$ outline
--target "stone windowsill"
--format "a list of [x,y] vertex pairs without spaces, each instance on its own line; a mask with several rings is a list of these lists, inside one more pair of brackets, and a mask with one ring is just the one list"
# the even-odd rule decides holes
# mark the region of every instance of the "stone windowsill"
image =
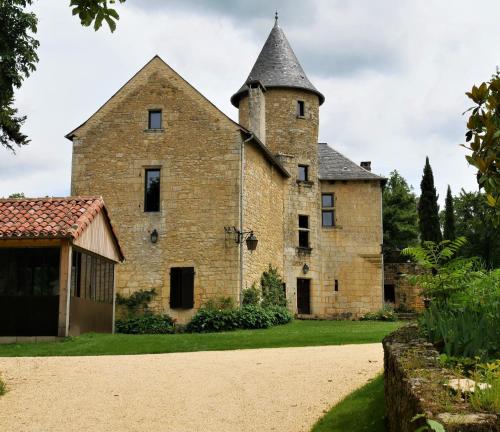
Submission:
[[144,132],[149,133],[162,133],[166,130],[162,128],[158,129],[145,129]]
[[296,181],[299,186],[311,188],[314,184],[314,182],[312,181],[296,180]]
[[311,255],[312,249],[313,248],[307,247],[297,247],[296,250],[298,255]]
[[327,230],[336,230],[343,229],[343,227],[339,225],[335,225],[331,226],[322,226],[322,229]]

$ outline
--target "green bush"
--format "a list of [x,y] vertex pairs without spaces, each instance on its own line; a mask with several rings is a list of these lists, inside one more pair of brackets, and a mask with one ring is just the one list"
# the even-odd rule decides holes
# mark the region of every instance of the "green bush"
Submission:
[[267,312],[271,314],[273,323],[273,325],[281,325],[286,324],[293,320],[293,315],[286,307],[274,305],[275,306],[269,306],[266,308]]
[[117,320],[115,324],[116,331],[119,333],[132,334],[164,334],[173,333],[175,329],[174,324],[175,321],[169,316],[165,314],[157,314],[147,313],[142,316],[130,317],[121,320]]
[[286,296],[284,288],[284,283],[276,268],[273,268],[270,264],[267,271],[263,272],[261,279],[262,300],[261,305],[264,307],[275,305],[286,307],[287,303]]
[[280,306],[271,306],[266,308],[256,305],[245,305],[238,309],[214,309],[203,307],[197,312],[187,326],[186,330],[190,332],[212,332],[229,331],[237,329],[257,329],[268,328],[275,325],[285,324],[291,321],[292,317],[291,313],[285,308]]
[[212,332],[229,331],[238,328],[238,309],[216,309],[203,307],[198,310],[186,327],[186,331],[191,332]]
[[251,288],[248,288],[243,291],[243,297],[242,304],[245,305],[259,305],[261,301],[261,291],[253,284]]
[[213,299],[209,299],[203,306],[204,308],[218,310],[226,310],[235,309],[235,305],[234,301],[232,297],[225,297],[221,296]]
[[392,304],[386,302],[383,307],[379,310],[375,312],[366,313],[365,315],[361,317],[361,320],[365,320],[388,321],[397,321],[397,315]]

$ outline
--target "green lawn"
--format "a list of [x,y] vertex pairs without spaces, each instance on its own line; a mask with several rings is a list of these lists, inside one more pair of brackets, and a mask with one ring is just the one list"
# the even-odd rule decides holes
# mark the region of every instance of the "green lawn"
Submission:
[[354,392],[332,408],[313,428],[311,432],[342,432],[346,431],[367,432],[386,432],[384,420],[385,412],[384,390],[383,375],[378,376],[363,387]]
[[358,321],[305,321],[295,320],[289,324],[262,330],[244,330],[219,333],[156,335],[88,334],[58,342],[30,344],[22,344],[0,345],[0,357],[7,356],[65,356],[88,355],[114,355],[183,352],[262,348],[356,344],[381,342],[383,337],[397,328],[400,324],[392,322]]

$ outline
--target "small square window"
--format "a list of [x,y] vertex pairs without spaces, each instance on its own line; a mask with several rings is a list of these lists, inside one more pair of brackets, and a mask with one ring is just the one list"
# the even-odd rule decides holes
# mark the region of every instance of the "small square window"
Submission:
[[330,210],[326,211],[322,211],[322,226],[327,227],[332,227],[334,224],[334,214],[333,210]]
[[301,100],[297,101],[297,116],[301,118],[305,117],[305,105],[304,101],[299,101]]
[[333,202],[333,194],[322,194],[322,207],[325,208],[332,208],[334,207]]
[[162,127],[162,111],[160,110],[150,110],[149,113],[148,129],[161,129]]
[[299,165],[298,168],[298,180],[301,181],[308,181],[308,166],[304,165]]
[[304,248],[309,248],[309,231],[299,231],[299,247]]

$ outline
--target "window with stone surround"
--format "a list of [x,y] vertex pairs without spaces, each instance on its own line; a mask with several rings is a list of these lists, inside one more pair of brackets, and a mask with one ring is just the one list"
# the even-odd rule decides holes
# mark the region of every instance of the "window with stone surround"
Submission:
[[308,170],[308,166],[306,165],[298,165],[298,180],[301,181],[307,182],[309,179]]
[[309,242],[310,231],[309,222],[309,216],[305,215],[299,215],[298,218],[298,224],[299,244],[299,248],[306,248],[306,249],[310,247]]
[[158,212],[160,209],[160,168],[156,168],[152,169],[145,169],[145,180],[144,203],[144,212]]
[[148,129],[152,130],[153,129],[162,129],[162,111],[157,109],[155,110],[149,110],[148,123]]
[[322,193],[322,227],[331,227],[335,226],[335,197],[333,193]]
[[300,118],[304,118],[305,116],[305,105],[304,101],[300,100],[298,100],[297,103],[297,117]]

